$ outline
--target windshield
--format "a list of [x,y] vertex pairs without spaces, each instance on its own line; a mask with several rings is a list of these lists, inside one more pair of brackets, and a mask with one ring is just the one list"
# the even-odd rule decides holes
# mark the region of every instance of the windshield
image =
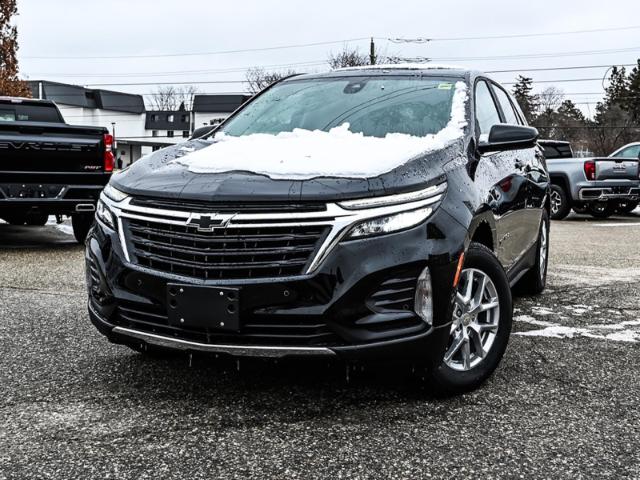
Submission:
[[277,134],[298,129],[327,131],[339,125],[348,124],[350,132],[361,133],[365,136],[382,138],[389,134],[398,133],[421,137],[437,133],[446,127],[450,120],[453,95],[455,91],[455,79],[390,76],[367,76],[312,79],[292,79],[276,85],[252,101],[222,128],[223,133],[232,136],[241,136],[260,133],[267,134]]

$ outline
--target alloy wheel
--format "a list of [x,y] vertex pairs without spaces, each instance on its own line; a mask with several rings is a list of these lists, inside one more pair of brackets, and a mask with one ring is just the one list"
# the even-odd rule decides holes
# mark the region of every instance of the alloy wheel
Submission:
[[543,220],[541,227],[540,243],[539,266],[540,276],[542,280],[544,280],[546,272],[548,249],[548,231],[546,221]]
[[562,205],[562,199],[559,193],[553,190],[550,194],[550,199],[551,213],[555,215],[559,212]]
[[472,369],[484,360],[493,346],[499,326],[500,312],[499,299],[495,285],[489,276],[480,270],[469,268],[462,271],[457,291],[448,347],[444,359],[445,364],[452,369],[458,371],[467,371]]

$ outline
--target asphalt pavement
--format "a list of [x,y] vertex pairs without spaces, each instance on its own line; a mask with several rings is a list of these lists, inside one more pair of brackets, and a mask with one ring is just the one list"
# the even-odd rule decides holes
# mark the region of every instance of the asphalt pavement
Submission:
[[478,391],[451,399],[438,399],[409,381],[409,373],[392,368],[349,371],[343,365],[307,360],[273,362],[216,360],[208,357],[148,359],[124,347],[108,344],[87,319],[82,248],[70,237],[68,226],[14,227],[0,223],[0,479],[179,479],[446,478],[640,478],[640,212],[634,215],[597,221],[578,215],[552,224],[549,288],[541,297],[515,299],[514,331],[503,362],[491,379]]

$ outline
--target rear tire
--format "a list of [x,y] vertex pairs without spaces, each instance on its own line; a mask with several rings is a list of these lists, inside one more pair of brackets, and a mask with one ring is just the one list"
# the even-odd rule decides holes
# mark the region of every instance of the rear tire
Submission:
[[47,223],[48,219],[49,216],[47,214],[37,213],[31,213],[27,215],[26,220],[26,224],[30,226],[43,226]]
[[544,291],[546,284],[548,262],[549,244],[549,234],[550,228],[547,214],[544,210],[541,222],[538,239],[536,246],[536,263],[518,283],[518,288],[522,293],[530,295],[538,295]]
[[588,205],[588,210],[591,216],[595,218],[604,219],[609,217],[615,213],[615,204],[612,202],[593,202]]
[[551,206],[551,219],[556,220],[562,220],[569,214],[571,210],[571,206],[568,199],[567,195],[564,189],[560,186],[555,184],[551,186],[550,200]]
[[17,212],[15,213],[9,213],[3,214],[2,218],[11,225],[17,226],[21,226],[25,224],[27,217],[26,213],[22,212]]
[[622,214],[627,215],[629,214],[638,207],[639,203],[638,201],[626,201],[624,202],[619,202],[616,208],[617,212],[621,213]]
[[89,231],[92,226],[94,222],[94,214],[77,213],[72,215],[72,222],[73,232],[76,239],[79,244],[84,244]]
[[[436,395],[446,396],[455,395],[476,389],[492,374],[502,359],[510,336],[512,320],[512,302],[511,291],[506,273],[493,252],[483,245],[473,242],[465,255],[464,265],[456,297],[456,303],[451,314],[452,320],[450,336],[441,362],[427,373],[426,380]],[[464,306],[463,300],[472,294],[471,310]],[[479,312],[476,300],[480,297],[479,304],[488,310]],[[466,290],[470,276],[472,287],[470,292]],[[475,319],[470,320],[475,310]],[[455,347],[460,344],[458,351]]]
[[586,204],[583,203],[573,204],[572,208],[575,213],[582,214],[586,214],[588,213],[588,209]]

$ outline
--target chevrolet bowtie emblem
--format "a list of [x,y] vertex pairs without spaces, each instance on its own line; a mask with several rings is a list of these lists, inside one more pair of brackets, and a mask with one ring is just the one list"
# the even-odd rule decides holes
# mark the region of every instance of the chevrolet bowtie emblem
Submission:
[[225,229],[235,215],[231,214],[200,214],[192,213],[187,221],[187,225],[197,227],[198,232],[212,232],[218,229]]

